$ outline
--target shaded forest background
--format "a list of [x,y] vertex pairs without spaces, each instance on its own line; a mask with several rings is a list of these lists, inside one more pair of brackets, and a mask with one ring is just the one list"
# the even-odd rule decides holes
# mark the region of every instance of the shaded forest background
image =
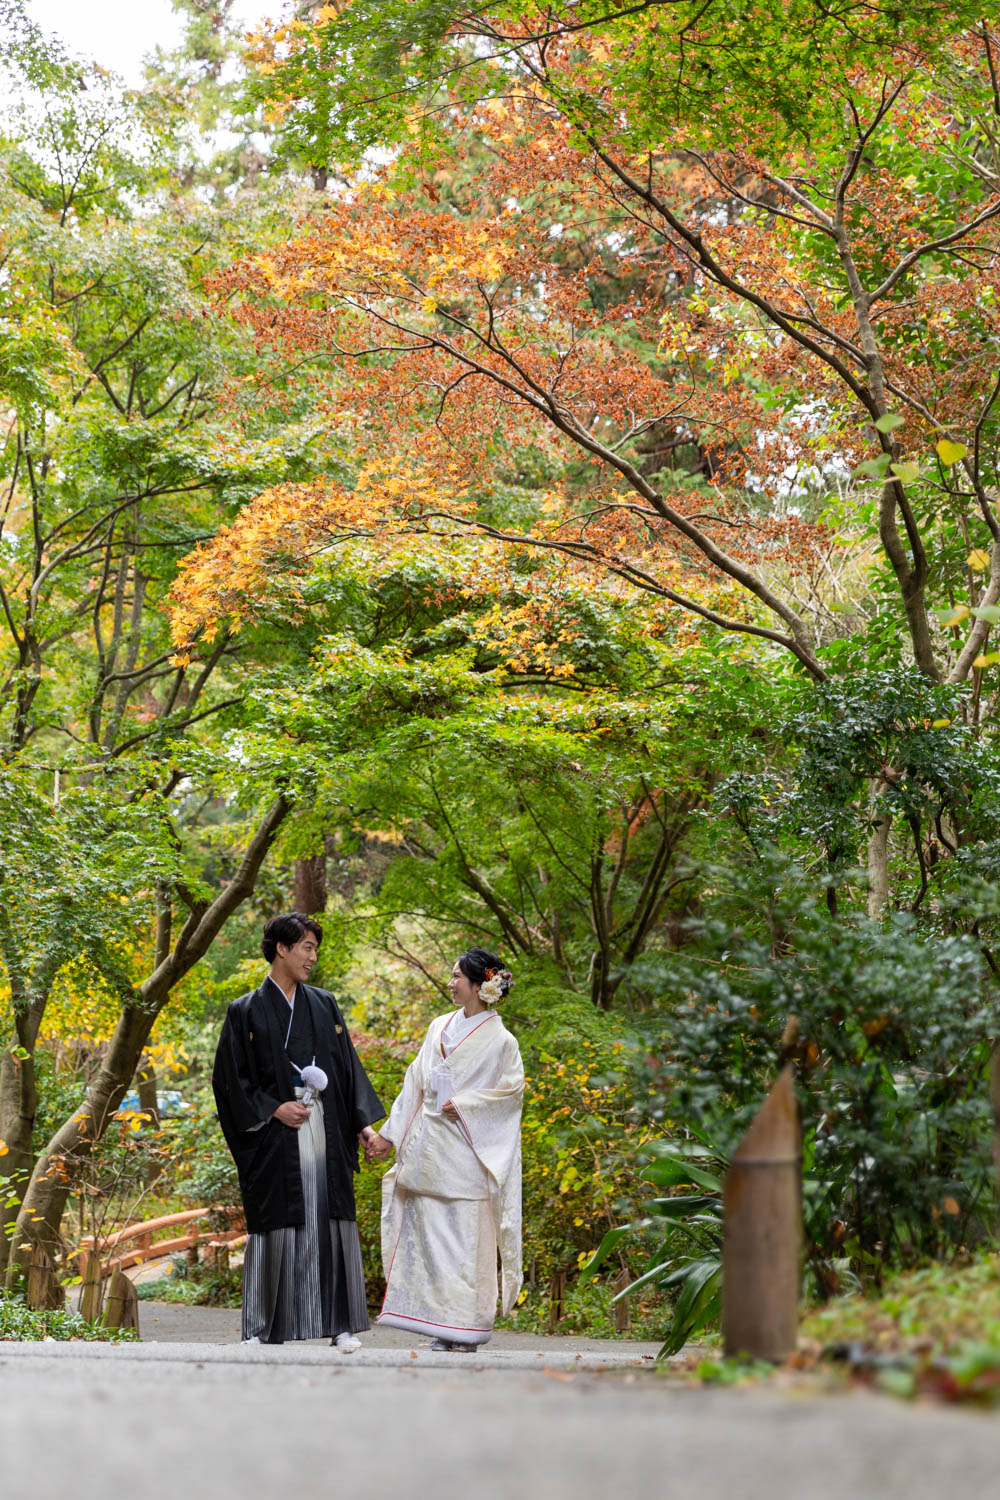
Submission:
[[[38,1245],[71,1277],[79,1236],[149,1209],[235,1201],[205,1081],[225,1004],[258,982],[261,921],[290,906],[323,916],[322,981],[339,994],[387,1104],[464,945],[497,949],[517,978],[505,1015],[525,1054],[526,1327],[546,1327],[553,1288],[570,1326],[609,1332],[612,1286],[642,1277],[632,1298],[635,1326],[682,1334],[718,1308],[718,1173],[777,1070],[788,1015],[798,1016],[809,1293],[821,1298],[921,1261],[966,1256],[994,1240],[987,1069],[995,1034],[1000,836],[996,734],[1000,553],[997,470],[1000,429],[1000,31],[968,5],[685,4],[449,7],[417,0],[302,6],[248,41],[232,23],[229,0],[180,0],[184,45],[152,56],[140,91],[43,39],[17,0],[1,0],[6,106],[0,126],[0,1182],[4,1195],[3,1275],[12,1294]],[[377,1177],[359,1187],[367,1270],[377,1291]],[[157,1083],[191,1107],[159,1119]]]

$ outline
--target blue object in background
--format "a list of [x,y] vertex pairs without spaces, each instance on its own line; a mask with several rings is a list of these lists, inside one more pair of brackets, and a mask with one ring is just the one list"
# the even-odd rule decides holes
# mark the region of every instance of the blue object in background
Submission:
[[[157,1108],[161,1118],[166,1118],[179,1115],[193,1107],[183,1100],[179,1090],[157,1090]],[[117,1115],[139,1111],[141,1107],[137,1089],[130,1089],[124,1096],[118,1108]]]

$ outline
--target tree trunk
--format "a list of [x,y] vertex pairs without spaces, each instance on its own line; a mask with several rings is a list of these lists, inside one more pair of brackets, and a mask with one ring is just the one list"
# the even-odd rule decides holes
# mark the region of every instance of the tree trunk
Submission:
[[296,860],[294,867],[294,900],[295,910],[306,915],[317,916],[323,913],[326,905],[327,887],[327,859],[325,851],[318,855],[310,858]]
[[867,911],[870,918],[878,920],[889,900],[888,847],[891,819],[887,811],[876,806],[875,799],[883,783],[877,779],[871,783],[873,826],[868,840],[867,857],[868,889]]
[[602,948],[593,955],[590,972],[590,997],[595,1008],[601,1010],[610,1010],[614,993],[609,987],[610,955]]
[[158,1126],[160,1122],[157,1094],[157,1078],[155,1068],[147,1055],[141,1059],[135,1077],[140,1111],[149,1116],[150,1125]]
[[87,1099],[56,1132],[36,1162],[17,1219],[5,1284],[12,1287],[31,1260],[36,1244],[42,1247],[54,1263],[61,1249],[60,1229],[63,1213],[78,1170],[104,1132],[137,1069],[155,1021],[168,1000],[174,987],[206,952],[229,917],[253,891],[264,859],[290,807],[282,795],[271,807],[256,830],[235,877],[211,903],[195,906],[169,954],[138,989],[123,1010]]
[[8,1149],[0,1160],[0,1173],[11,1180],[3,1189],[2,1202],[11,1204],[3,1210],[0,1232],[0,1278],[4,1275],[8,1263],[10,1245],[18,1210],[34,1166],[33,1132],[38,1103],[34,1055],[34,1046],[45,1003],[36,1001],[15,1015],[15,1035],[0,1057],[0,1139]]

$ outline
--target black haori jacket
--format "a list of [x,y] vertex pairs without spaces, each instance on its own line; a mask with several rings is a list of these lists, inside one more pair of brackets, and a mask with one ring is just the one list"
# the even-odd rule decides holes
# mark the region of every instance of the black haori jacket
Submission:
[[[294,1099],[297,1079],[285,1048],[289,1005],[272,981],[230,1004],[219,1041],[213,1073],[213,1087],[222,1130],[237,1167],[248,1231],[256,1233],[305,1223],[297,1131],[272,1118],[280,1103]],[[300,983],[296,995],[296,1021],[301,1023],[300,1006],[308,1007],[309,1055],[293,1059],[301,1067],[314,1059],[330,1080],[321,1096],[324,1110],[329,1217],[354,1221],[356,1217],[353,1176],[358,1169],[357,1138],[362,1128],[384,1117],[385,1112],[363,1068],[333,994]]]

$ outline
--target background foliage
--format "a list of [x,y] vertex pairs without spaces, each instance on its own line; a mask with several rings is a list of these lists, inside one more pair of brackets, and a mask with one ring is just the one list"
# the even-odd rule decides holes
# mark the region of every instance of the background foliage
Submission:
[[[348,1008],[369,1071],[387,1105],[467,943],[498,949],[518,978],[506,1015],[525,1055],[524,1178],[529,1286],[516,1318],[540,1328],[565,1273],[567,1326],[610,1332],[612,1280],[652,1273],[632,1297],[636,1328],[686,1330],[717,1313],[713,1191],[671,1163],[716,1175],[776,1074],[788,1015],[798,1017],[809,1289],[820,1298],[926,1260],[956,1260],[992,1242],[987,1080],[998,969],[997,678],[1000,602],[997,26],[973,6],[680,3],[629,8],[359,1],[311,8],[241,39],[226,5],[184,0],[184,44],[151,57],[142,92],[44,42],[17,0],[0,3],[0,70],[12,83],[0,126],[0,1119],[6,1222],[68,1250],[84,1228],[148,1209],[236,1201],[207,1082],[225,1004],[258,982],[260,921],[292,905],[323,915],[322,977]],[[154,1125],[132,1109],[66,1155],[73,1118],[153,1071],[191,1107]],[[258,836],[261,859],[195,962],[184,939],[233,887]],[[378,1293],[378,1176],[357,1185],[367,1277]],[[57,1192],[47,1176],[51,1153],[75,1164]],[[596,1281],[578,1275],[603,1240]]]

